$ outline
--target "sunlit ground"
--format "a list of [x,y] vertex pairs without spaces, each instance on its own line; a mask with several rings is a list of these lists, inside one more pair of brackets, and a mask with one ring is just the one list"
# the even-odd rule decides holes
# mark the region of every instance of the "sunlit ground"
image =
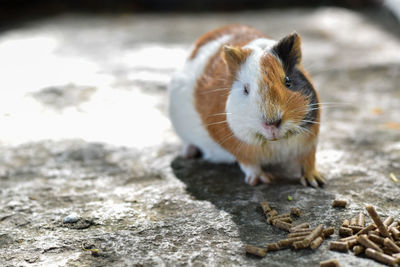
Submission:
[[[170,124],[167,118],[161,114],[165,107],[159,105],[166,102],[157,95],[146,94],[131,82],[156,82],[162,84],[164,90],[173,69],[184,61],[186,49],[179,47],[165,47],[154,44],[144,44],[129,51],[122,51],[114,56],[120,59],[118,63],[120,68],[141,70],[126,74],[122,81],[126,81],[125,88],[118,88],[119,80],[97,63],[84,56],[64,56],[56,51],[65,44],[61,35],[49,33],[9,34],[0,39],[0,89],[0,115],[1,143],[6,144],[15,144],[46,139],[81,138],[85,140],[139,147],[144,147],[159,144],[169,133]],[[39,100],[47,97],[45,95],[38,99],[34,94],[46,94],[46,89],[50,95],[52,89],[62,94],[49,99],[45,104]],[[58,101],[51,106],[53,99]]]

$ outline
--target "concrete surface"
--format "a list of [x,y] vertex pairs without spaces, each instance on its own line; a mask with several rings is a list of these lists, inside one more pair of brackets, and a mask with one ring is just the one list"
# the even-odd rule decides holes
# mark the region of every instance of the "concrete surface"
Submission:
[[[339,226],[343,219],[356,215],[367,202],[374,205],[382,216],[392,215],[399,219],[400,187],[389,178],[390,172],[400,177],[400,39],[362,13],[336,8],[322,8],[314,10],[259,11],[225,14],[85,16],[71,14],[42,20],[0,32],[0,266],[147,266],[151,265],[240,266],[317,266],[320,261],[336,257],[343,266],[378,266],[374,261],[328,250],[328,241],[317,251],[304,250],[300,251],[286,250],[270,253],[262,259],[244,255],[244,244],[261,245],[284,238],[284,233],[266,224],[257,203],[265,199],[282,213],[294,205],[302,209],[304,214],[297,222],[309,221],[313,225]],[[183,160],[177,157],[181,147],[166,115],[166,86],[173,71],[182,64],[194,39],[212,28],[232,22],[250,24],[277,38],[295,30],[303,36],[304,63],[311,74],[324,102],[319,148],[317,156],[319,167],[329,182],[323,189],[306,188],[292,180],[281,180],[274,184],[251,187],[244,183],[242,174],[236,165],[214,165],[198,160]],[[340,210],[330,208],[331,201],[339,197],[349,200],[348,209]],[[64,218],[70,215],[77,223],[64,223]],[[97,254],[86,249],[100,249]]]

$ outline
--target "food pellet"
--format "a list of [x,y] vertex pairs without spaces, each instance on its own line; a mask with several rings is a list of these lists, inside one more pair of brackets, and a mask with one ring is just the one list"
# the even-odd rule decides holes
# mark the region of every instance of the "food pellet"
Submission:
[[351,240],[347,241],[349,249],[353,248],[354,246],[358,244],[358,240],[356,239]]
[[389,234],[387,230],[385,225],[382,222],[379,216],[376,212],[373,206],[369,205],[367,205],[366,208],[367,212],[368,212],[372,219],[375,223],[379,231],[382,235],[382,236],[387,237],[389,236]]
[[324,225],[320,224],[307,236],[305,238],[302,242],[303,242],[306,247],[308,247],[312,241],[322,234],[323,230],[323,226]]
[[354,235],[353,234],[353,230],[349,228],[345,227],[340,227],[339,230],[339,235],[345,237]]
[[278,228],[289,232],[289,229],[294,225],[278,220],[274,220],[274,224],[273,225]]
[[357,235],[366,234],[371,231],[375,229],[376,229],[376,225],[374,224],[369,224],[369,225],[365,227],[357,233]]
[[333,250],[343,252],[347,252],[349,248],[347,242],[331,241],[330,244],[330,250]]
[[345,219],[342,224],[342,227],[348,227],[350,224],[349,220]]
[[290,232],[301,231],[301,230],[310,228],[310,227],[309,223],[305,222],[306,223],[302,223],[298,225],[297,225],[290,229]]
[[384,263],[388,265],[395,266],[397,265],[396,262],[395,258],[370,248],[367,248],[365,252],[366,256],[382,263]]
[[384,245],[396,253],[400,253],[400,247],[395,244],[391,239],[387,238],[385,238],[384,241]]
[[305,241],[303,240],[301,241],[294,242],[292,245],[293,245],[293,246],[296,250],[306,248],[310,245],[308,243],[308,245],[302,241]]
[[280,250],[280,248],[278,244],[276,243],[269,243],[271,244],[267,244],[267,251],[275,251]]
[[355,255],[359,255],[363,253],[364,253],[365,249],[366,248],[360,245],[357,245],[353,247],[353,251]]
[[320,267],[340,267],[339,263],[338,263],[337,259],[330,259],[332,260],[328,260],[320,262]]
[[293,228],[293,226],[290,230],[291,233],[306,232],[310,232],[314,229],[304,228]]
[[378,244],[383,245],[384,243],[384,239],[386,239],[382,237],[375,234],[373,234],[369,233],[368,236],[369,239],[374,242]]
[[349,241],[355,239],[357,239],[358,236],[357,235],[353,235],[348,237],[342,238],[338,241],[340,241],[344,242]]
[[267,221],[269,224],[273,224],[273,221],[277,219],[284,218],[288,217],[288,215],[284,214],[285,215],[280,215],[268,216]]
[[391,232],[395,240],[400,240],[400,232],[397,228],[393,227],[392,229],[391,227]]
[[387,227],[391,224],[393,223],[394,219],[392,216],[387,217],[384,221],[383,224]]
[[357,220],[357,225],[361,227],[364,227],[365,223],[365,217],[364,213],[360,212],[358,215]]
[[247,253],[261,257],[265,257],[266,256],[266,252],[267,252],[265,249],[258,247],[246,244],[245,249],[246,253]]
[[365,247],[374,249],[375,250],[381,252],[383,252],[381,248],[379,246],[369,239],[368,239],[367,235],[360,235],[357,239],[359,243]]
[[333,233],[334,235],[334,232],[335,228],[333,227],[329,227],[323,230],[323,234],[324,238],[326,238],[332,235]]
[[388,227],[389,232],[393,227],[396,228],[394,227],[398,227],[398,222],[394,222],[388,226]]
[[278,212],[274,209],[270,211],[267,213],[268,218],[269,217],[278,215]]
[[299,208],[295,207],[291,207],[291,209],[290,213],[295,216],[300,217],[301,215],[301,210]]
[[357,219],[358,218],[355,217],[351,218],[350,222],[350,226],[353,226],[357,224]]
[[290,219],[290,214],[288,213],[284,214],[271,216],[268,217],[267,221],[268,223],[272,223],[274,220],[283,218],[287,218],[289,217]]
[[314,250],[315,249],[316,249],[320,246],[324,239],[320,236],[319,236],[310,243],[310,248]]
[[390,249],[386,247],[383,247],[382,249],[384,254],[392,255],[393,253],[394,252]]
[[342,208],[346,207],[347,203],[347,201],[345,200],[335,199],[332,203],[332,207],[344,207]]
[[310,229],[309,231],[301,232],[297,232],[289,233],[288,235],[289,239],[291,237],[297,237],[301,236],[305,237],[306,236],[310,233],[311,233],[312,230]]
[[368,234],[373,234],[379,236],[380,236],[380,232],[377,230],[372,230],[374,231],[369,231]]
[[294,237],[286,239],[280,240],[278,241],[278,245],[281,247],[287,247],[291,245],[295,242],[304,240],[304,236],[300,236],[302,237]]
[[278,220],[288,223],[292,224],[293,222],[293,220],[289,217],[286,217],[282,218],[278,218]]
[[271,208],[269,204],[264,200],[265,201],[263,201],[260,203],[263,210],[264,214],[266,214],[271,211]]
[[350,225],[349,228],[352,229],[354,234],[355,234],[362,230],[363,228],[357,225]]

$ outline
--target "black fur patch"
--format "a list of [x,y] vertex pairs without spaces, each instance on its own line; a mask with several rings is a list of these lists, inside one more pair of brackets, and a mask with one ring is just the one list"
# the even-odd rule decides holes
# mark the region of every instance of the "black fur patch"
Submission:
[[293,51],[293,46],[296,38],[298,38],[297,34],[292,34],[283,38],[277,45],[273,47],[272,51],[281,61],[283,65],[284,70],[286,74],[290,79],[292,84],[288,90],[296,91],[308,97],[311,110],[307,113],[303,119],[312,122],[304,122],[300,125],[303,127],[310,128],[316,120],[319,110],[317,105],[318,101],[315,89],[302,72],[298,70],[297,66],[301,59],[301,51]]
[[292,68],[293,68],[300,62],[301,58],[301,51],[299,48],[296,52],[293,48],[296,39],[300,37],[295,33],[287,36],[281,39],[278,43],[278,44],[274,46],[272,50],[281,60],[284,67],[285,72],[290,72]]
[[288,77],[292,80],[292,86],[288,89],[293,91],[297,91],[304,95],[308,97],[310,108],[309,106],[310,111],[305,115],[303,119],[311,122],[304,122],[300,125],[303,127],[310,128],[316,120],[318,115],[319,110],[317,105],[318,101],[316,93],[314,88],[304,75],[303,73],[299,71],[295,66],[290,73],[287,73]]

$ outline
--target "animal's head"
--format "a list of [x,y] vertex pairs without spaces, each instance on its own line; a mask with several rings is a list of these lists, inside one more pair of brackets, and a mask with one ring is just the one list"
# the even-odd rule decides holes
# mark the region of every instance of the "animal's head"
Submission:
[[223,57],[233,81],[231,90],[228,97],[226,106],[227,118],[230,127],[236,136],[244,142],[256,144],[268,140],[277,140],[287,138],[294,135],[310,133],[310,129],[319,119],[319,107],[317,94],[301,65],[301,40],[298,34],[292,33],[277,42],[265,39],[258,39],[242,47],[223,46]]

